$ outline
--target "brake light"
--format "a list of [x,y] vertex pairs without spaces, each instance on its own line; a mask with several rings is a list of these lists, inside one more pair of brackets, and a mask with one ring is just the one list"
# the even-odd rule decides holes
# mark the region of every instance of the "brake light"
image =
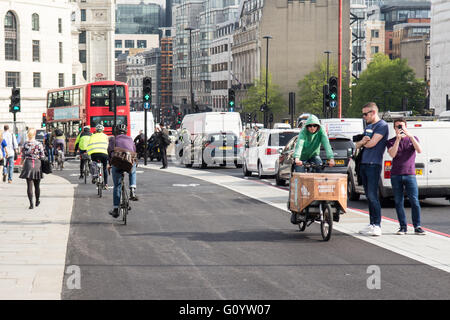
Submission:
[[234,147],[237,148],[242,148],[243,146],[243,144],[235,144]]
[[278,154],[278,153],[277,149],[273,148],[266,148],[265,153],[265,155],[271,155]]
[[415,124],[414,127],[422,127],[422,124]]
[[390,179],[391,177],[392,161],[385,161],[384,164],[384,178],[386,179]]

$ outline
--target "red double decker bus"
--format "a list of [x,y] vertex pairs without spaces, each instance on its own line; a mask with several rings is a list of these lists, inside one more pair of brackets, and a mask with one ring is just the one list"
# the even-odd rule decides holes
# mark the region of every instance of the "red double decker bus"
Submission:
[[126,124],[128,129],[127,135],[130,135],[130,115],[128,86],[126,83],[115,81],[100,81],[76,86],[54,89],[48,91],[47,98],[47,107],[46,118],[48,128],[53,129],[59,128],[63,131],[66,137],[66,153],[73,154],[76,137],[85,125],[91,126],[91,132],[94,132],[96,124],[102,124],[105,128],[105,134],[112,135],[112,129],[114,121],[114,113],[109,110],[109,92],[116,84],[117,124]]

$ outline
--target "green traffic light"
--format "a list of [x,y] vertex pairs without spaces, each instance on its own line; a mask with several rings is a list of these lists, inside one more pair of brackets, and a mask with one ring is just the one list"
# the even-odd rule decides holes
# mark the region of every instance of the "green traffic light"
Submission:
[[20,109],[20,107],[18,106],[14,106],[13,109],[15,111],[19,111]]
[[336,99],[336,94],[335,93],[331,93],[330,95],[331,99],[334,99],[332,100]]
[[230,101],[229,104],[230,106],[234,106],[234,101]]
[[144,98],[147,102],[148,101],[150,97],[147,93],[145,96],[144,94]]

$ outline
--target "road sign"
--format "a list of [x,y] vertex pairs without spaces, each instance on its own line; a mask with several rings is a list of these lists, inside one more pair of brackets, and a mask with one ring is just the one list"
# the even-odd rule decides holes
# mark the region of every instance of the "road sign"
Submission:
[[145,102],[144,105],[144,109],[148,110],[149,108],[150,110],[150,103],[149,102]]
[[335,108],[337,105],[337,101],[333,100],[332,99],[329,103],[331,108]]

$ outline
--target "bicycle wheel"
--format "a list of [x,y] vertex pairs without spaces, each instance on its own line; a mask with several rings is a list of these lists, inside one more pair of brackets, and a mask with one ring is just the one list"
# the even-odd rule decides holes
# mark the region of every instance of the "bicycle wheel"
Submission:
[[87,184],[87,177],[89,172],[88,169],[88,163],[86,160],[84,163],[84,183]]
[[127,223],[127,218],[129,206],[128,199],[128,195],[125,189],[124,184],[122,187],[121,203],[122,215],[122,219],[125,226]]
[[331,205],[327,203],[322,205],[322,210],[323,210],[322,214],[322,218],[320,224],[321,231],[322,237],[324,241],[328,241],[330,239],[332,232],[333,219],[331,211]]

